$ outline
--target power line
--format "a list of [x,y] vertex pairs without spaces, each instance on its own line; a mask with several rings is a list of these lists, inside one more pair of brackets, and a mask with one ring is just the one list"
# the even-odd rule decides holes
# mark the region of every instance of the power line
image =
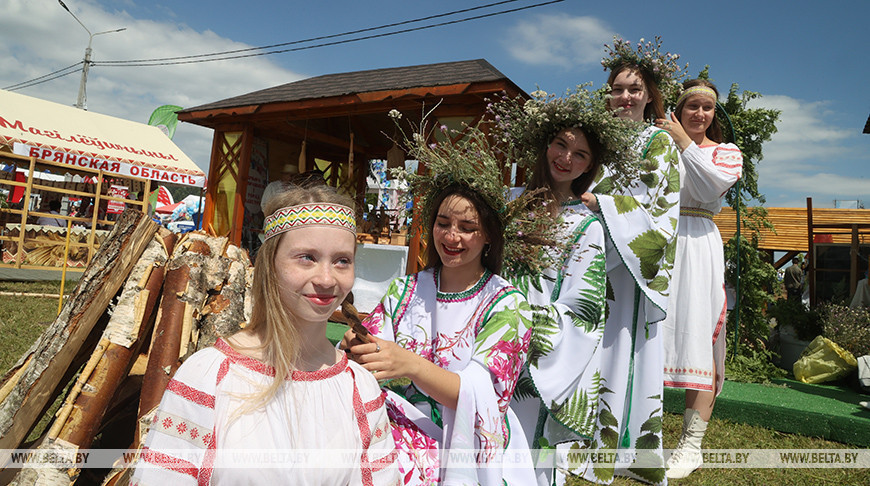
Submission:
[[[84,61],[80,61],[74,64],[58,70],[33,79],[12,85],[2,88],[5,90],[14,91],[47,82],[79,71],[77,69]],[[43,79],[71,69],[73,68],[77,68],[71,71],[49,78],[51,79]]]
[[[549,1],[521,7],[460,19],[386,33],[367,36],[300,47],[265,52],[208,59],[185,60],[166,62],[132,62],[128,64],[104,64],[104,62],[93,62],[94,65],[101,65],[113,67],[137,67],[160,66],[198,63],[245,58],[299,51],[349,43],[418,31],[492,17],[557,3],[561,3],[566,0],[552,0]],[[213,55],[220,55],[220,53],[214,53]]]
[[[521,0],[505,0],[480,6],[464,9],[368,28],[266,46],[242,49],[206,54],[138,60],[126,60],[91,62],[91,65],[98,65],[116,67],[142,67],[187,64],[236,59],[298,51],[331,46],[419,31],[507,14],[562,2],[566,0],[553,0],[515,8],[460,19],[384,33],[287,49],[231,56],[226,55],[298,44],[351,35],[435,19],[515,2]],[[75,73],[78,70],[70,70],[81,65],[83,60],[67,67],[2,89],[13,91],[26,88],[47,82]],[[213,57],[210,59],[200,59],[204,57]]]
[[121,60],[99,61],[102,65],[111,64],[144,63],[190,59],[240,53],[245,52],[270,49],[283,46],[294,45],[357,34],[393,27],[430,20],[487,8],[499,5],[517,2],[518,0],[505,0],[484,5],[427,16],[414,19],[340,33],[315,37],[271,45],[232,50],[206,54],[191,55],[161,58],[129,60]]

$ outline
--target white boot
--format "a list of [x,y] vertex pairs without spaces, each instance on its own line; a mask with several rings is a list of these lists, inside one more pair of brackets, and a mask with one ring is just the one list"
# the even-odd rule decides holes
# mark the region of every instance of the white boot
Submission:
[[701,451],[701,445],[707,426],[707,422],[701,419],[699,411],[692,409],[686,409],[684,413],[683,432],[676,448],[668,460],[666,476],[672,479],[680,479],[686,477],[701,466],[703,462]]

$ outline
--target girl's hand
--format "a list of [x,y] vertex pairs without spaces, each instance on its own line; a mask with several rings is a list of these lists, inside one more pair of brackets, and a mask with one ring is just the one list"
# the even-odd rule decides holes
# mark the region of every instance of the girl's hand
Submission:
[[594,212],[599,212],[600,208],[597,202],[596,196],[590,192],[586,192],[581,195],[581,200],[586,207],[590,210]]
[[690,145],[692,141],[684,129],[674,113],[669,114],[670,120],[660,118],[655,120],[655,126],[661,128],[669,133],[674,141],[681,151],[685,150]]
[[[405,377],[413,378],[415,363],[423,358],[405,349],[391,341],[378,338],[370,335],[371,343],[364,343],[358,340],[351,340],[348,350],[357,362],[372,373],[379,380],[384,380]],[[349,337],[346,332],[345,338]]]

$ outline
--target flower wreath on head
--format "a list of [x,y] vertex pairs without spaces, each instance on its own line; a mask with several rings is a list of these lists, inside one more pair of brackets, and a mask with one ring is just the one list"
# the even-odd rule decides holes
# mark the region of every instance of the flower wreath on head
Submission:
[[488,110],[493,122],[493,132],[509,153],[509,157],[525,169],[528,177],[532,173],[541,153],[545,151],[552,140],[561,130],[568,128],[580,128],[586,135],[598,141],[601,149],[598,155],[601,165],[609,167],[611,184],[618,186],[626,184],[638,177],[641,168],[638,151],[635,146],[638,134],[645,124],[617,117],[606,105],[610,96],[606,87],[595,91],[588,91],[586,83],[566,92],[566,96],[560,97],[538,90],[532,93],[532,99],[512,98],[505,97],[489,105]]
[[[560,236],[563,226],[552,217],[545,206],[534,204],[536,191],[528,191],[513,199],[503,177],[511,169],[504,148],[490,138],[480,125],[467,126],[461,131],[462,137],[455,141],[448,137],[441,141],[429,143],[432,138],[423,121],[420,128],[401,143],[410,157],[419,161],[417,173],[413,173],[401,168],[391,170],[392,175],[407,183],[409,190],[403,196],[406,202],[418,197],[418,210],[423,219],[419,229],[425,234],[431,230],[434,223],[431,219],[437,208],[433,207],[442,190],[454,184],[464,185],[476,192],[498,214],[504,233],[503,275],[536,276],[557,262],[555,257],[564,251]],[[395,111],[390,113],[397,123],[402,114]],[[439,128],[446,136],[450,130],[443,125]]]
[[604,47],[608,57],[602,58],[601,63],[605,71],[612,71],[626,65],[638,67],[651,75],[662,94],[662,100],[666,110],[670,110],[675,106],[677,98],[682,90],[681,81],[685,74],[683,70],[688,68],[688,62],[683,69],[676,63],[680,56],[669,52],[663,54],[659,51],[662,43],[660,36],[655,36],[655,42],[645,41],[641,38],[634,49],[629,41],[614,35],[613,48],[605,43]]

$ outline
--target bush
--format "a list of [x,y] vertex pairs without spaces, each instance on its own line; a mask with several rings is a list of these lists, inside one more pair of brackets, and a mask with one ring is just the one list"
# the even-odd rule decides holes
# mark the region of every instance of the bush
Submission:
[[736,382],[770,384],[772,379],[787,377],[787,372],[772,363],[778,360],[777,354],[766,347],[763,341],[758,340],[752,345],[744,345],[741,349],[741,353],[725,361],[725,378]]
[[834,304],[826,304],[821,307],[821,316],[823,330],[822,335],[833,341],[853,354],[856,358],[861,356],[870,354],[870,311],[866,308],[851,308],[847,306]]
[[794,300],[780,299],[773,302],[768,310],[768,316],[776,319],[777,323],[777,328],[781,330],[782,326],[791,325],[795,331],[795,336],[802,341],[811,341],[817,336],[823,334],[822,324],[819,311],[812,309],[807,309],[802,302]]

